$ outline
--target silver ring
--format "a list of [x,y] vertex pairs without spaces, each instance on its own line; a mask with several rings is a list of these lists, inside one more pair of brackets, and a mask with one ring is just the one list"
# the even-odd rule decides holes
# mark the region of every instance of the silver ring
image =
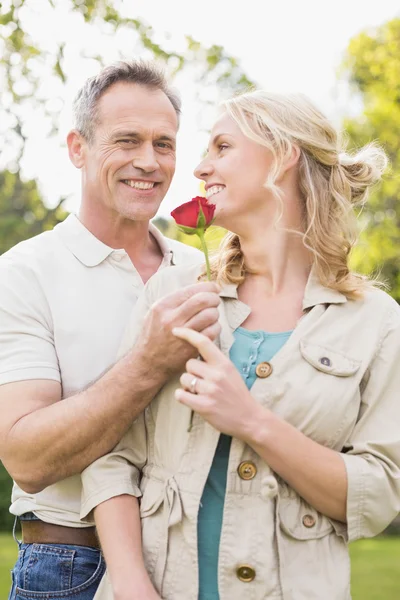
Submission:
[[191,382],[189,388],[190,393],[195,394],[197,394],[196,387],[196,386],[198,379],[197,377],[194,377]]

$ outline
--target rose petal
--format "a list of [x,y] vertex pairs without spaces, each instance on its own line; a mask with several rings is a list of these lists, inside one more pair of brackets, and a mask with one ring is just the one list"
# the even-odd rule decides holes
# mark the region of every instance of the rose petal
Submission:
[[199,212],[199,202],[195,199],[190,201],[179,206],[171,212],[171,216],[176,220],[177,225],[182,225],[187,227],[196,228],[198,220]]

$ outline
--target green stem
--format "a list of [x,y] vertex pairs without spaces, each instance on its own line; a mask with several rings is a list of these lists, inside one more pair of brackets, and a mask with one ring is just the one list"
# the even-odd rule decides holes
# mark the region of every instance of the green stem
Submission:
[[206,264],[207,278],[210,282],[211,278],[211,272],[209,260],[207,244],[206,243],[204,234],[204,230],[200,230],[202,231],[197,231],[197,234],[200,240],[202,249],[204,253],[205,257]]
[[[206,243],[204,234],[204,230],[200,230],[202,231],[196,231],[201,243],[201,246],[205,256],[207,274],[207,278],[210,282],[211,278],[211,272],[209,260],[207,244]],[[193,424],[194,412],[195,411],[191,410],[189,425],[187,430],[189,433],[192,429]]]

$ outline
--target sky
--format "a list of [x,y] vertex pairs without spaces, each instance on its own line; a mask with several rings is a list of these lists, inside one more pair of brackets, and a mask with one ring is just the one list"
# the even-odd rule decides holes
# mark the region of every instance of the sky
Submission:
[[[176,0],[121,0],[122,12],[131,17],[142,19],[152,26],[157,36],[163,39],[169,34],[168,44],[175,49],[184,49],[184,35],[189,35],[208,46],[212,44],[222,45],[229,54],[237,58],[249,78],[256,81],[259,87],[274,91],[304,92],[339,126],[343,115],[355,114],[360,108],[360,101],[349,88],[343,76],[337,76],[349,40],[363,30],[376,27],[388,20],[400,15],[399,0],[380,0],[376,2],[361,0],[336,0],[332,3],[315,0],[283,0],[272,2],[268,0],[203,0],[199,3]],[[26,177],[38,178],[46,203],[53,205],[61,193],[69,197],[66,207],[73,212],[79,209],[80,174],[71,166],[63,140],[71,125],[71,100],[82,82],[97,70],[95,64],[82,62],[74,51],[79,34],[79,22],[70,22],[60,14],[56,22],[46,24],[46,12],[30,16],[32,36],[36,26],[45,43],[45,30],[53,35],[58,26],[70,34],[68,61],[72,75],[65,96],[65,107],[61,113],[59,138],[47,140],[38,124],[32,118],[29,132],[31,136],[23,166]],[[205,130],[212,125],[210,113],[210,122],[202,123],[199,132],[199,112],[201,108],[196,99],[199,91],[188,76],[181,76],[175,81],[183,100],[183,113],[178,141],[177,168],[174,180],[159,212],[159,216],[167,216],[174,207],[199,193],[199,181],[193,177],[193,171],[207,146],[207,134]],[[105,51],[111,62],[115,57],[111,39]],[[94,34],[89,42],[94,49],[99,42]]]

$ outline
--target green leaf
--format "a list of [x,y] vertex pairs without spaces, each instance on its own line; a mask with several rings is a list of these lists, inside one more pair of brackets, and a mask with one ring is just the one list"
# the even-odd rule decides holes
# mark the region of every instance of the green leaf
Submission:
[[177,224],[179,225],[177,225],[180,231],[189,235],[193,235],[197,233],[197,229],[181,225]]

